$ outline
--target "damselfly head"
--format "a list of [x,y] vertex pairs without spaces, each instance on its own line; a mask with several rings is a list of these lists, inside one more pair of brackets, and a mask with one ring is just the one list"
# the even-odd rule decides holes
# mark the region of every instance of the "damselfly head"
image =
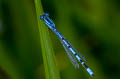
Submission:
[[44,16],[48,17],[50,15],[48,13],[44,13]]
[[42,20],[50,15],[48,13],[44,13],[44,14],[40,16],[40,20]]
[[44,16],[42,14],[40,17],[40,20],[43,20]]

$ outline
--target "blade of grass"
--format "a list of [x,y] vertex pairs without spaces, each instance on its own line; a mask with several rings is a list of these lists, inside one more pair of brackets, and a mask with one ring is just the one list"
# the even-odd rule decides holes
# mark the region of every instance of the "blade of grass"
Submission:
[[47,27],[46,28],[45,24],[43,24],[42,20],[41,22],[39,18],[41,13],[42,15],[43,13],[43,9],[42,8],[41,1],[39,0],[35,0],[35,4],[37,16],[39,30],[40,34],[40,38],[41,42],[42,52],[44,64],[45,69],[46,79],[60,79],[60,77],[57,66],[56,65],[55,57],[53,49],[49,35]]

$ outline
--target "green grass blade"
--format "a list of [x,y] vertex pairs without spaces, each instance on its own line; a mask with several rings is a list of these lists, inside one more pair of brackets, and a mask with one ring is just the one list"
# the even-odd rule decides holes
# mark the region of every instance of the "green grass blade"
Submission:
[[42,21],[41,22],[39,18],[41,13],[42,15],[44,13],[42,8],[41,1],[39,0],[35,0],[36,11],[37,15],[38,25],[40,34],[40,38],[41,42],[42,52],[44,64],[45,69],[46,79],[60,79],[60,77],[57,66],[56,65],[55,56],[53,50],[53,49],[49,35],[48,30],[44,23]]

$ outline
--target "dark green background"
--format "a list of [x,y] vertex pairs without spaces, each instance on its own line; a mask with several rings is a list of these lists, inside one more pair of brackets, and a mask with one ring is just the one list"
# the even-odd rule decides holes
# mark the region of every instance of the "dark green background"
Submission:
[[[92,78],[95,79],[120,79],[120,1],[118,0],[42,0],[42,4],[44,11],[50,14],[50,18],[55,22],[56,26],[56,27],[74,46],[75,47],[85,56],[88,61],[88,64],[90,67],[95,73],[95,77]],[[40,38],[38,30],[36,11],[35,7],[34,0],[0,0],[0,79],[45,79],[45,75],[43,62],[42,55],[41,51]],[[51,31],[50,32],[49,30],[56,57],[57,65],[59,69],[61,79],[91,79],[90,77],[82,66],[80,64],[80,69],[76,70],[72,65],[69,60],[63,48],[55,34]]]

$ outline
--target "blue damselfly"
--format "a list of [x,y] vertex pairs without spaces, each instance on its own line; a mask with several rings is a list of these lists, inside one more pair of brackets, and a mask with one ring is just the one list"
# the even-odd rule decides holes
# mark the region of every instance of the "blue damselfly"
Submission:
[[87,61],[81,53],[79,53],[79,51],[74,48],[68,40],[66,40],[66,38],[57,30],[53,21],[49,18],[49,14],[47,13],[46,13],[42,15],[41,14],[40,19],[44,21],[48,28],[52,30],[58,37],[66,52],[70,60],[74,66],[75,68],[79,68],[78,60],[86,70],[90,75],[90,76],[94,76],[94,74],[92,70],[86,65],[84,61]]

